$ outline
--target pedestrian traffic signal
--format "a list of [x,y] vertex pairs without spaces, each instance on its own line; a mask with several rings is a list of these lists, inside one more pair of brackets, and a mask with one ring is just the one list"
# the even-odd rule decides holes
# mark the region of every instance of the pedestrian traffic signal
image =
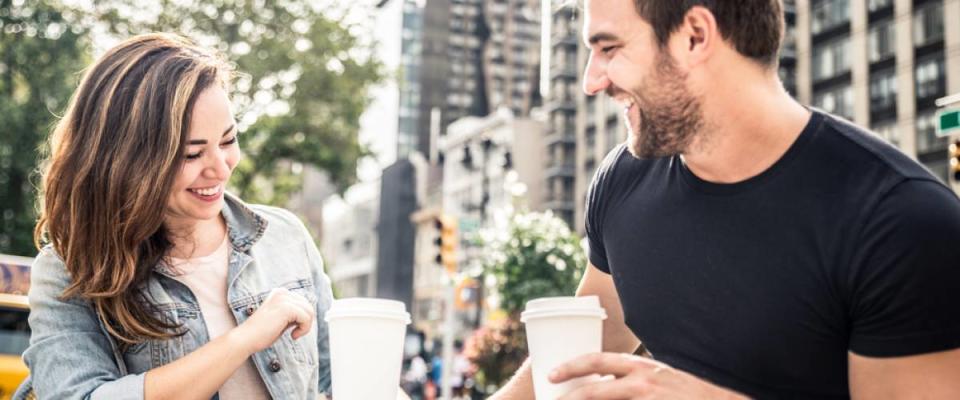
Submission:
[[949,158],[950,174],[954,182],[960,183],[960,139],[956,139],[950,144],[948,152],[949,152]]
[[434,242],[437,248],[436,262],[448,271],[447,272],[452,274],[457,271],[457,245],[458,239],[457,218],[446,215],[441,215],[435,218],[435,225],[438,231],[438,236]]

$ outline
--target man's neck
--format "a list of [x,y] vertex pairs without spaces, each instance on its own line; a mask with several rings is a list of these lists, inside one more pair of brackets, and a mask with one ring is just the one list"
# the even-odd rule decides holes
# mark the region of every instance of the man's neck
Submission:
[[801,133],[810,117],[810,112],[794,100],[780,87],[775,78],[750,84],[738,79],[734,84],[721,84],[704,97],[704,110],[705,126],[689,149],[682,156],[684,162],[696,176],[707,181],[718,183],[736,183],[758,175],[772,166],[783,156]]

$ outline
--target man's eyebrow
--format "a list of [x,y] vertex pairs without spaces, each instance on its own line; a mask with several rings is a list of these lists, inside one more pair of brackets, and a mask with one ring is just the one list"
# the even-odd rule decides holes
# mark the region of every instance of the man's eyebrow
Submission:
[[617,41],[620,39],[615,35],[608,32],[598,32],[589,36],[587,41],[588,45],[594,45],[599,42],[604,41]]

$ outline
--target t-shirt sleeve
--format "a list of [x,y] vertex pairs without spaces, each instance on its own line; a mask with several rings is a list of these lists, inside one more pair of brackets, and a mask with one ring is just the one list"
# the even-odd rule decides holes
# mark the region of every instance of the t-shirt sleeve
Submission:
[[960,348],[960,201],[954,193],[939,183],[923,180],[908,180],[900,183],[888,192],[869,215],[860,236],[859,246],[849,281],[851,329],[849,345],[851,351],[862,356],[889,357],[919,354]]
[[602,226],[605,212],[605,205],[609,202],[611,181],[614,168],[625,149],[624,145],[620,145],[612,150],[605,158],[598,168],[588,189],[585,203],[584,224],[588,245],[588,259],[593,266],[606,273],[610,273],[609,264],[604,246]]

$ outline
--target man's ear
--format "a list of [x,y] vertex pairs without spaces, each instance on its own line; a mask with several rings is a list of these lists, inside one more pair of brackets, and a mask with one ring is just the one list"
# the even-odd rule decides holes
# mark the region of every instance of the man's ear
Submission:
[[711,57],[723,40],[713,13],[705,7],[699,6],[693,6],[685,15],[681,23],[672,34],[669,42],[670,52],[677,64],[687,70],[705,62]]

